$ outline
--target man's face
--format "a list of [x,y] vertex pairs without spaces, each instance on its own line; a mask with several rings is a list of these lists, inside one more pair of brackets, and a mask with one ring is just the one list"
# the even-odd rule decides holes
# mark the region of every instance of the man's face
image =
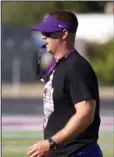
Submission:
[[59,49],[59,45],[60,46],[62,42],[62,38],[63,34],[62,31],[57,32],[49,33],[42,32],[42,39],[43,39],[46,44],[47,42],[46,49],[47,47],[47,52],[55,54]]

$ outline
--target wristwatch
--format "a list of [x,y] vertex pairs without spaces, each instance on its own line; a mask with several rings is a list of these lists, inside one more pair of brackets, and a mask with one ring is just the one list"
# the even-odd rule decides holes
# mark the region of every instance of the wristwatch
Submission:
[[56,150],[57,148],[57,144],[52,138],[51,136],[49,139],[48,137],[48,139],[50,146],[51,151],[52,150]]

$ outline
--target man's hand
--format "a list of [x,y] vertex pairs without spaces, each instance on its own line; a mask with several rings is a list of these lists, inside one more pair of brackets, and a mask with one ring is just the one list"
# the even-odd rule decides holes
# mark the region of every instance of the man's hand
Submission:
[[50,145],[48,140],[42,140],[38,142],[29,148],[27,149],[29,149],[27,153],[27,155],[29,155],[31,157],[46,157],[50,150],[50,146],[49,148]]

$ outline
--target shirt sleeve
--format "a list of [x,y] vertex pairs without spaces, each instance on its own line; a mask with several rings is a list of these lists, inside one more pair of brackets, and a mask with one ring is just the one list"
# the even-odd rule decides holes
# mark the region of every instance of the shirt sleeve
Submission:
[[76,68],[73,68],[73,69],[69,71],[68,76],[68,88],[70,93],[71,99],[72,97],[73,104],[75,104],[82,101],[90,99],[95,99],[96,101],[97,93],[97,82],[94,72],[93,73],[92,69],[86,69],[76,70]]

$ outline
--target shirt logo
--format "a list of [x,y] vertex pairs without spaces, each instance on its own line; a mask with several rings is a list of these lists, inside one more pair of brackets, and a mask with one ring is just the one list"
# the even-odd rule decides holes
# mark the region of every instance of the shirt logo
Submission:
[[53,96],[54,88],[52,88],[52,84],[54,69],[53,71],[48,82],[46,84],[44,90],[43,99],[44,97],[44,115],[45,117],[44,128],[47,126],[48,122],[48,120],[50,116],[52,113],[53,111],[54,113],[54,105]]

